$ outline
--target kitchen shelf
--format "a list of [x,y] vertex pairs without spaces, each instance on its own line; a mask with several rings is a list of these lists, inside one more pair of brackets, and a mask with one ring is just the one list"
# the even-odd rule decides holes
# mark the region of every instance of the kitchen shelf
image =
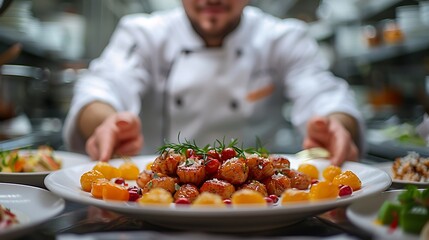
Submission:
[[339,62],[345,60],[354,62],[359,65],[363,64],[372,63],[378,62],[394,58],[410,54],[415,53],[429,49],[429,35],[416,38],[410,39],[400,44],[394,45],[389,45],[368,49],[367,52],[353,56],[340,58]]
[[376,22],[382,20],[382,19],[395,18],[395,8],[402,5],[416,5],[418,1],[414,0],[379,0],[375,1],[363,1],[358,5],[361,5],[359,11],[359,16],[353,19],[341,20],[320,20],[309,23],[310,29],[310,33],[316,40],[321,41],[328,39],[335,35],[335,28],[340,26],[355,25],[361,25],[365,22]]
[[405,2],[404,0],[379,0],[375,1],[368,1],[361,10],[361,19],[368,19],[373,17],[379,14],[387,9],[391,8],[400,3]]

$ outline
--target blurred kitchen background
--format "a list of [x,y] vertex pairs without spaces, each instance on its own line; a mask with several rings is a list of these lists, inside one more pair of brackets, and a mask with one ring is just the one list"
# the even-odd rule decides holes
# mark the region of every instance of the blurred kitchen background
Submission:
[[[414,134],[413,128],[421,119],[429,104],[429,1],[405,0],[252,0],[251,4],[281,18],[298,18],[309,23],[310,33],[319,41],[322,53],[328,57],[332,71],[349,82],[356,92],[359,104],[368,124],[369,157],[385,159],[412,149],[426,151],[425,142]],[[98,56],[106,45],[119,19],[126,14],[167,9],[180,5],[180,0],[14,0],[10,7],[0,18],[0,52],[17,42],[23,43],[23,51],[17,60],[3,67],[0,82],[0,108],[3,112],[0,117],[0,148],[4,149],[19,146],[49,144],[58,149],[62,149],[61,129],[72,96],[73,86],[78,76],[84,72],[90,60]],[[284,146],[290,146],[286,151],[297,151],[301,142],[289,124],[288,115],[289,107],[286,103],[285,108],[285,128],[280,130],[275,138],[280,149]],[[383,144],[393,139],[402,141],[405,145]],[[4,106],[11,102],[13,106]],[[386,151],[392,155],[386,157]]]

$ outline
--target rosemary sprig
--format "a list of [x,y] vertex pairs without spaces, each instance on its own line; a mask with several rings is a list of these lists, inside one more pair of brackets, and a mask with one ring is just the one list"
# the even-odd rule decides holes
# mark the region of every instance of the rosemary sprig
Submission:
[[161,154],[168,151],[172,150],[176,153],[181,154],[185,156],[188,149],[192,149],[196,155],[202,156],[205,160],[207,157],[207,152],[210,150],[214,150],[219,153],[222,153],[222,150],[229,148],[233,148],[237,154],[238,157],[245,157],[245,153],[253,154],[257,154],[260,156],[268,156],[269,153],[267,149],[264,148],[259,138],[257,138],[256,147],[252,147],[244,149],[242,144],[240,148],[238,145],[239,144],[238,139],[231,139],[228,144],[225,143],[225,139],[224,137],[222,141],[217,139],[212,146],[208,144],[201,148],[196,144],[195,140],[192,142],[186,139],[183,143],[178,140],[178,143],[171,143],[165,142],[165,144],[158,149],[158,153]]
[[195,141],[190,142],[189,140],[185,140],[184,144],[179,141],[178,143],[166,143],[161,147],[158,149],[158,153],[160,153],[161,154],[170,150],[172,150],[176,153],[186,155],[186,151],[189,149],[191,149],[198,155],[203,155],[205,152],[204,148],[202,148],[198,147]]

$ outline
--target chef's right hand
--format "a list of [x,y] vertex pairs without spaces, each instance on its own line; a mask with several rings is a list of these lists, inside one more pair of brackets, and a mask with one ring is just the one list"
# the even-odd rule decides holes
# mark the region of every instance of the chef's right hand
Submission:
[[0,54],[0,66],[12,61],[18,57],[22,49],[22,45],[18,43],[17,43],[13,45],[5,51],[1,53]]
[[115,113],[107,118],[97,127],[92,135],[88,139],[86,143],[86,150],[89,156],[94,160],[107,161],[112,158],[113,155],[124,155],[129,156],[138,154],[142,148],[144,139],[141,130],[141,122],[139,117],[129,112],[123,112],[119,113]]

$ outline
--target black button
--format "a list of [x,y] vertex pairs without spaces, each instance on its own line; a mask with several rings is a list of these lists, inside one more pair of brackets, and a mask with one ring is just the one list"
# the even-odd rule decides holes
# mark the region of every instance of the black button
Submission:
[[183,49],[185,50],[182,50],[182,53],[186,55],[188,55],[192,53],[192,50],[187,49]]
[[177,106],[177,107],[181,107],[183,105],[183,101],[181,97],[176,97],[175,102]]
[[241,49],[238,49],[236,52],[236,56],[239,57],[241,57],[243,53]]
[[230,103],[230,106],[232,110],[237,110],[239,106],[238,102],[236,100],[232,100]]

